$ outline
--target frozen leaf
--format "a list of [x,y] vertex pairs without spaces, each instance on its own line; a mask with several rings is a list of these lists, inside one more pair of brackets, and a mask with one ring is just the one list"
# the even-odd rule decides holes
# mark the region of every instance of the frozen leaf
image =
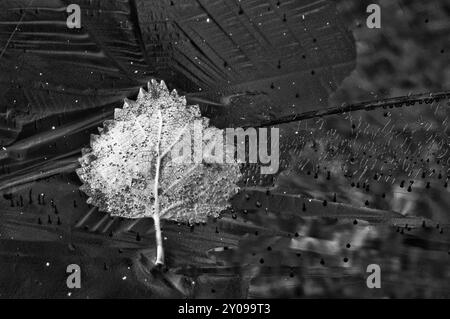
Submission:
[[[158,247],[161,241],[159,223],[160,218],[190,223],[206,221],[208,216],[218,216],[220,212],[229,206],[228,199],[238,191],[236,184],[240,177],[239,165],[232,159],[227,158],[222,164],[210,161],[204,155],[202,161],[179,161],[174,150],[187,138],[189,143],[181,145],[198,145],[198,140],[191,144],[191,136],[195,136],[194,131],[199,123],[204,137],[200,145],[203,154],[213,138],[224,134],[221,130],[209,126],[209,120],[201,117],[198,106],[188,106],[184,97],[179,97],[175,90],[170,93],[163,82],[152,81],[148,86],[148,92],[141,89],[137,101],[126,100],[123,109],[116,109],[113,121],[106,121],[100,135],[91,136],[91,150],[85,151],[80,161],[81,167],[77,172],[84,183],[81,189],[89,195],[88,203],[95,205],[114,216],[132,218],[153,217],[155,224]],[[162,246],[157,262],[163,263]],[[194,146],[188,151],[187,156],[194,153]]]

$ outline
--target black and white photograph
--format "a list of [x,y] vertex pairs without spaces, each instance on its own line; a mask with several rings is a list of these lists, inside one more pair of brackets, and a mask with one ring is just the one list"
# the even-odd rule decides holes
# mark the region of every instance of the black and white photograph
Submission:
[[0,0],[0,299],[171,299],[177,302],[165,307],[167,316],[249,318],[283,315],[275,300],[310,299],[449,299],[450,295],[450,1],[443,0]]

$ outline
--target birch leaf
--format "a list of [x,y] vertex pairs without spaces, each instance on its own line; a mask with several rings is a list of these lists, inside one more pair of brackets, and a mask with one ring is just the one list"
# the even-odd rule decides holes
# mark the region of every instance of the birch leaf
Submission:
[[[205,163],[176,163],[172,160],[170,152],[183,135],[193,128],[194,121],[202,120],[204,136],[221,134],[221,130],[208,126],[209,120],[201,117],[198,106],[187,106],[185,98],[177,95],[176,91],[170,93],[163,82],[159,84],[153,81],[149,85],[149,92],[141,91],[136,102],[127,100],[123,109],[116,109],[114,121],[107,121],[101,135],[91,137],[91,148],[80,160],[82,166],[77,172],[84,183],[82,189],[90,196],[88,202],[115,216],[130,218],[152,217],[155,212],[155,182],[158,186],[160,206],[160,214],[162,218],[191,223],[206,221],[207,216],[216,216],[228,206],[228,199],[237,192],[236,183],[240,176],[239,165],[231,160],[222,165],[209,165]],[[157,176],[158,158],[160,162],[159,176]],[[203,141],[204,148],[208,141]]]
[[[213,138],[222,135],[223,131],[209,126],[209,120],[201,117],[199,106],[186,106],[186,100],[174,91],[170,93],[163,82],[152,81],[148,86],[148,93],[141,89],[137,101],[125,101],[124,109],[116,109],[113,121],[106,121],[99,137],[95,134],[91,138],[91,149],[85,152],[80,161],[82,167],[76,171],[84,183],[81,189],[89,195],[88,203],[95,205],[114,216],[129,218],[153,217],[155,223],[157,242],[161,242],[159,218],[191,223],[206,221],[207,216],[218,216],[220,212],[229,206],[228,199],[238,192],[236,184],[240,177],[239,165],[229,158],[222,163],[207,164],[204,155],[201,161],[174,161],[173,151],[182,139],[188,138],[188,146],[195,145],[190,143],[194,134],[195,124],[199,122],[203,137],[201,140],[202,154]],[[194,154],[194,146],[188,150],[187,156]]]

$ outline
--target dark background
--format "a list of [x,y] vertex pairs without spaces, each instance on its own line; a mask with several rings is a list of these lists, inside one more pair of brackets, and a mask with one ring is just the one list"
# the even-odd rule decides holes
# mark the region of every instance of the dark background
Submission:
[[[153,298],[173,297],[210,298],[244,297],[283,298],[299,297],[358,298],[448,298],[450,293],[448,187],[448,99],[436,103],[354,112],[281,124],[281,171],[275,176],[258,176],[258,166],[243,166],[243,193],[258,186],[271,191],[234,198],[231,210],[204,225],[181,225],[168,221],[163,225],[167,255],[167,269],[153,269],[154,244],[151,220],[130,221],[111,217],[85,204],[86,196],[77,189],[82,184],[74,172],[81,148],[89,145],[90,134],[120,106],[124,97],[134,98],[150,78],[162,79],[201,108],[217,127],[257,126],[291,115],[347,104],[412,94],[444,91],[450,88],[449,51],[449,4],[444,1],[381,1],[381,29],[368,29],[365,25],[367,1],[164,1],[71,1],[82,5],[82,30],[68,30],[65,25],[67,1],[48,0],[22,1],[3,0],[0,4],[0,141],[3,148],[0,152],[0,297]],[[82,267],[82,288],[71,291],[66,287],[66,266],[75,262]],[[382,289],[367,289],[365,268],[372,263],[382,266]],[[352,205],[341,219],[332,214],[334,202]],[[405,219],[386,217],[387,211],[396,211]],[[376,218],[369,218],[367,209],[378,208]],[[302,200],[291,200],[289,195],[301,195]],[[303,201],[309,209],[302,210]]]

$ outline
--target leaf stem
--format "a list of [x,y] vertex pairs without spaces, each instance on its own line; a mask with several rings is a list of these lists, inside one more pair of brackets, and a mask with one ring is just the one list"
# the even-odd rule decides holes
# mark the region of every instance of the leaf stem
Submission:
[[160,217],[159,196],[158,192],[159,186],[159,179],[161,162],[160,145],[162,134],[162,129],[163,123],[162,114],[161,110],[158,111],[159,121],[158,137],[157,148],[157,159],[155,171],[154,198],[155,197],[153,218],[154,222],[156,241],[157,251],[157,255],[155,265],[164,265],[164,253],[162,237],[160,223]]
[[160,217],[155,215],[154,220],[154,225],[156,233],[155,235],[156,237],[157,255],[155,263],[157,265],[164,265],[164,253],[162,237],[160,223]]

